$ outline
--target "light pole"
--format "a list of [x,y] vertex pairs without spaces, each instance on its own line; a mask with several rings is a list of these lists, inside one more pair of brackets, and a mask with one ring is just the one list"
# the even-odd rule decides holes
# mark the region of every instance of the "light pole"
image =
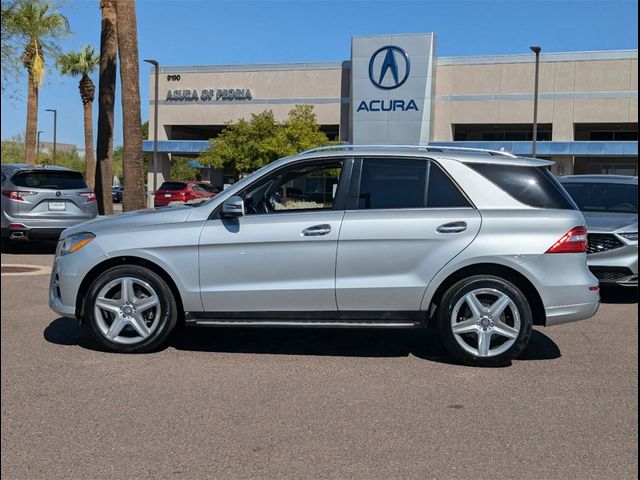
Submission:
[[37,150],[36,155],[38,158],[40,151],[40,134],[44,132],[42,131],[37,131]]
[[532,153],[532,157],[536,157],[537,126],[538,99],[539,79],[539,59],[541,50],[541,46],[531,46],[530,48],[535,54],[535,71],[534,94],[533,123]]
[[154,122],[153,137],[152,178],[152,188],[151,197],[149,201],[151,203],[153,200],[157,186],[157,153],[158,121],[158,101],[159,79],[159,63],[155,60],[151,59],[147,59],[143,61],[154,66],[155,81],[154,94]]
[[56,156],[57,136],[56,138],[57,130],[57,110],[55,109],[46,109],[46,111],[51,112],[53,112],[54,117],[53,130],[53,143],[52,160],[52,164],[56,166]]

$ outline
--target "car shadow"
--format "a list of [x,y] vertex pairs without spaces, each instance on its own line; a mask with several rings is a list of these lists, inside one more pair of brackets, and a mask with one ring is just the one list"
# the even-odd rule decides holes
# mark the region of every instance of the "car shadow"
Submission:
[[[378,330],[364,329],[330,329],[226,327],[212,328],[189,328],[181,327],[173,335],[167,345],[178,350],[217,353],[234,353],[317,356],[370,357],[404,357],[412,355],[422,359],[439,363],[458,364],[444,349],[434,329],[409,330],[391,329]],[[87,328],[79,326],[77,321],[66,318],[58,318],[44,329],[44,338],[49,342],[60,345],[75,346],[98,351],[104,351],[92,337]],[[558,358],[562,355],[557,345],[551,338],[534,329],[529,345],[516,361],[549,360]]]
[[601,297],[601,302],[607,304],[627,304],[638,303],[638,288],[628,287],[601,287],[600,293]]
[[53,240],[33,241],[20,241],[8,240],[3,239],[1,243],[1,252],[8,254],[28,254],[45,255],[54,254],[56,249],[57,241]]

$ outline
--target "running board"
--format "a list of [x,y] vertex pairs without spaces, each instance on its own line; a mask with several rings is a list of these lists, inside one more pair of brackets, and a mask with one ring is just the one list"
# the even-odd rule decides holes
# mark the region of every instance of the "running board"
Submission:
[[328,321],[285,320],[281,321],[267,320],[245,320],[247,321],[218,319],[212,320],[199,319],[197,320],[186,320],[184,325],[191,326],[206,326],[217,327],[221,326],[232,327],[292,327],[315,328],[415,328],[421,326],[421,322],[407,322],[355,321],[351,322],[339,321],[332,322]]
[[324,312],[304,313],[282,312],[278,315],[271,312],[261,315],[257,312],[229,313],[225,316],[223,312],[185,312],[185,325],[189,326],[266,327],[292,327],[315,328],[415,328],[424,325],[424,321],[419,318],[413,311],[411,315],[395,314],[391,315],[387,314],[376,315],[369,312],[368,318],[363,318],[362,312],[346,314],[342,312],[333,312],[333,316]]

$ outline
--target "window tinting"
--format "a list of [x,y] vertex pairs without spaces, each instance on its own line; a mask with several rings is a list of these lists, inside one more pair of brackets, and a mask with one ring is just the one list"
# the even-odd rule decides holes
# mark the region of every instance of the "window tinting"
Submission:
[[441,169],[438,165],[432,162],[430,167],[429,176],[429,181],[427,203],[427,208],[444,208],[467,207],[472,207],[467,200],[457,187],[445,173]]
[[358,204],[358,209],[422,208],[425,202],[426,175],[428,162],[424,160],[404,159],[363,159]]
[[468,164],[469,167],[475,170],[491,181],[520,202],[533,207],[542,208],[573,210],[576,206],[552,174],[545,167],[528,167],[494,164]]
[[181,182],[164,182],[161,186],[159,190],[166,190],[170,191],[181,190],[185,189],[187,186],[185,183]]
[[592,212],[633,213],[638,213],[638,186],[612,183],[582,183],[566,182],[563,185],[577,204],[581,211]]
[[46,189],[63,190],[84,189],[88,188],[86,183],[81,173],[73,171],[56,171],[51,170],[47,171],[28,171],[18,173],[11,178],[12,183],[19,187]]

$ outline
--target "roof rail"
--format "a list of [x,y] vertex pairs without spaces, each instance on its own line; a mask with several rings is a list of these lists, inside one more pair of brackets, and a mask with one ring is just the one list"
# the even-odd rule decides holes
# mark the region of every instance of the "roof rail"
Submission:
[[432,145],[365,145],[343,144],[338,144],[314,148],[298,153],[305,154],[326,151],[338,150],[339,151],[350,151],[380,149],[409,149],[430,152],[445,152],[449,151],[454,152],[480,153],[493,156],[501,156],[511,158],[517,158],[517,156],[505,151],[500,151],[484,149],[463,147],[456,147]]

